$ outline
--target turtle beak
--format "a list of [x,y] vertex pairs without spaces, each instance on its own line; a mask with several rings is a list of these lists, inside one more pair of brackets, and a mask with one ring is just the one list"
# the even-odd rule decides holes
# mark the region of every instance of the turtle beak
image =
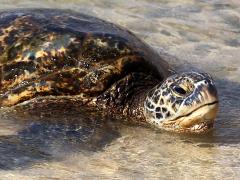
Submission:
[[185,117],[183,117],[179,119],[179,123],[180,127],[188,129],[193,132],[204,131],[211,129],[212,129],[218,110],[218,102],[212,102],[214,103],[207,104],[201,107],[194,111],[189,115]]
[[218,97],[216,88],[212,82],[213,81],[204,81],[204,83],[200,84],[196,88],[195,92],[188,98],[192,100],[192,103],[188,104],[183,104],[180,111],[179,112],[180,116],[179,116],[172,121],[172,123],[174,122],[176,127],[179,127],[180,129],[192,132],[200,132],[212,129],[218,110]]
[[218,110],[218,98],[217,91],[215,86],[212,82],[208,82],[204,84],[198,89],[201,89],[201,92],[197,93],[199,97],[197,98],[199,99],[201,103],[198,103],[198,105],[195,104],[195,108],[189,113],[179,121],[179,125],[184,128],[187,128],[194,132],[201,131],[205,131],[208,129],[212,129]]

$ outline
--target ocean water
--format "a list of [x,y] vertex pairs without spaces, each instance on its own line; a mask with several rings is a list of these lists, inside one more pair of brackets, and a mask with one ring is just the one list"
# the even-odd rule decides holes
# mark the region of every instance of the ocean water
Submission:
[[79,125],[75,120],[79,118],[72,114],[70,121],[68,115],[59,122],[24,121],[13,116],[7,118],[3,116],[0,121],[0,179],[239,179],[240,175],[240,49],[240,0],[180,0],[130,0],[126,1],[94,0],[89,1],[83,0],[20,0],[0,0],[0,9],[27,8],[48,8],[69,9],[98,17],[120,25],[130,30],[160,53],[168,54],[178,58],[169,62],[173,67],[189,69],[191,66],[199,68],[211,74],[215,78],[220,100],[220,108],[213,133],[201,136],[183,135],[159,131],[144,127],[132,126],[110,122],[103,124],[96,122],[91,125],[83,123]]

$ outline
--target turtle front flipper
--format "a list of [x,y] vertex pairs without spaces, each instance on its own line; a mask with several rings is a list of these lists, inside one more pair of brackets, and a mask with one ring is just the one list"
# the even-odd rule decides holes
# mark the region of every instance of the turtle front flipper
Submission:
[[78,99],[83,99],[81,100],[86,101],[92,97],[100,94],[104,91],[110,86],[112,81],[119,78],[120,74],[118,69],[110,65],[94,70],[90,73],[85,73],[87,72],[80,68],[75,68],[65,69],[42,76],[37,80],[36,79],[30,82],[20,83],[6,91],[1,93],[0,102],[0,106],[3,107],[8,106],[12,106],[39,96],[43,97],[44,96],[72,96],[76,95]]
[[16,105],[17,104],[27,100],[32,99],[38,96],[47,96],[52,95],[56,96],[61,95],[67,95],[78,94],[80,90],[80,84],[81,79],[85,76],[85,72],[78,68],[71,68],[73,69],[69,69],[56,72],[46,75],[40,78],[31,82],[27,82],[22,84],[18,84],[2,94],[0,98],[0,107]]

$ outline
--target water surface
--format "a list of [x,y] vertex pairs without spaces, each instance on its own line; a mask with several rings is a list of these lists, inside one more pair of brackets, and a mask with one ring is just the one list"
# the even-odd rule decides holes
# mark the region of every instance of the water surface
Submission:
[[0,179],[7,179],[90,179],[99,177],[103,179],[153,179],[157,178],[166,179],[238,179],[240,175],[240,56],[240,2],[236,0],[209,0],[130,0],[126,1],[96,0],[89,1],[83,0],[44,0],[40,1],[28,0],[0,0],[1,9],[24,8],[36,7],[68,9],[99,17],[123,26],[131,30],[160,53],[166,53],[173,57],[178,57],[168,62],[172,65],[187,69],[191,66],[203,69],[213,75],[219,92],[220,102],[220,111],[213,132],[204,136],[194,136],[182,135],[153,130],[149,128],[132,126],[115,123],[110,121],[103,124],[94,121],[93,125],[76,123],[77,115],[66,116],[62,121],[43,122],[39,121],[26,121],[20,120],[13,115],[7,118],[3,116],[0,122]]

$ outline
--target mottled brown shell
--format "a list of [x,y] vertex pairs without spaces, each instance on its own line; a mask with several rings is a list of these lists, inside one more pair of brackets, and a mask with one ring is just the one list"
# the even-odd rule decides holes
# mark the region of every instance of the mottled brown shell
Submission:
[[[147,85],[143,83],[142,79],[148,79],[149,82],[157,80],[161,81],[164,77],[168,75],[167,66],[163,60],[146,45],[128,31],[115,25],[93,17],[68,11],[43,9],[35,10],[20,10],[0,12],[0,73],[1,80],[0,89],[0,106],[11,106],[37,97],[50,96],[76,96],[84,101],[93,102],[108,96],[108,101],[115,102],[112,98],[126,97],[127,88],[136,84]],[[122,88],[126,90],[118,91]]]

